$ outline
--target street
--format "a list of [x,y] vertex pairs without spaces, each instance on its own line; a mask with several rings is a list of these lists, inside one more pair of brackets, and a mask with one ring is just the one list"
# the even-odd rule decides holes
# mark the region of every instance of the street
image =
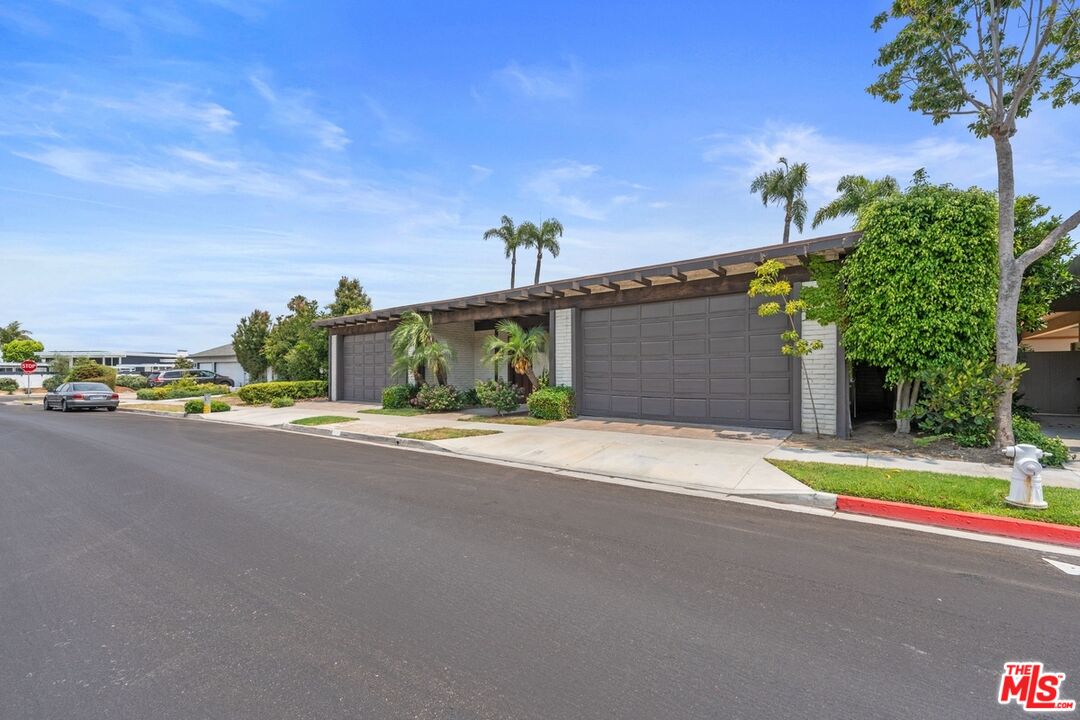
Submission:
[[1030,550],[599,483],[427,454],[277,431],[118,413],[48,413],[7,402],[0,405],[0,717],[7,719],[380,718],[950,718],[1024,717],[1023,710],[995,702],[1003,663],[1039,659],[1051,670],[1068,673],[1062,696],[1080,699],[1080,580],[1056,570]]

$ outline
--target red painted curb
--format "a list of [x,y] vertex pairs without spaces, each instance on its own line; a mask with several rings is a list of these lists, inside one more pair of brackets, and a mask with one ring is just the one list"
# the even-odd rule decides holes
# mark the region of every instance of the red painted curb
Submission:
[[1027,540],[1080,547],[1080,527],[1066,526],[1027,520],[921,506],[904,503],[838,495],[835,508],[840,511],[933,525],[961,530],[991,534]]

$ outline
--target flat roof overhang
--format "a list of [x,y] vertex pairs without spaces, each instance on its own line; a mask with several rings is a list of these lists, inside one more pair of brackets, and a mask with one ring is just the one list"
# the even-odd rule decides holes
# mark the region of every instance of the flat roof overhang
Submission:
[[359,329],[358,326],[385,326],[397,320],[407,311],[459,316],[463,319],[536,313],[538,302],[579,297],[589,297],[627,290],[679,285],[702,280],[717,280],[752,273],[760,263],[774,258],[789,267],[799,267],[809,256],[821,256],[834,260],[852,249],[861,237],[861,232],[854,231],[791,243],[766,246],[740,251],[547,282],[538,284],[445,300],[418,303],[371,311],[366,313],[319,319],[313,325],[329,328],[332,333]]

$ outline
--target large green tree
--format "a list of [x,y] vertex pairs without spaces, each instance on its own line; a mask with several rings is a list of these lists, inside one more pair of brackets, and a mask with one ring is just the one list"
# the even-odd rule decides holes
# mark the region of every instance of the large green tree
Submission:
[[[900,25],[893,37],[881,47],[875,63],[884,70],[867,91],[893,104],[906,97],[910,109],[928,116],[937,124],[954,117],[966,117],[975,136],[992,140],[996,161],[998,194],[996,264],[999,277],[995,311],[995,356],[998,366],[1014,366],[1017,360],[1018,338],[1017,311],[1024,273],[1080,223],[1080,209],[1064,219],[1028,249],[1016,254],[1016,195],[1013,148],[1018,119],[1027,117],[1038,104],[1056,107],[1080,103],[1080,75],[1075,69],[1080,60],[1080,8],[1074,0],[894,0],[889,11],[876,16],[872,27],[879,31],[895,21]],[[1006,389],[996,411],[996,441],[1000,446],[1013,443],[1011,389]]]
[[31,339],[16,339],[3,344],[0,350],[4,362],[20,362],[26,360],[40,360],[38,354],[44,350],[44,346],[41,342]]
[[337,287],[334,292],[334,300],[326,309],[330,316],[340,316],[367,313],[372,309],[371,299],[365,292],[358,279],[343,276],[339,279]]
[[7,324],[0,327],[0,346],[4,345],[14,340],[29,340],[32,333],[22,327],[20,321],[12,321]]
[[558,257],[561,249],[559,239],[563,235],[564,229],[560,221],[554,218],[545,219],[539,226],[531,222],[523,223],[519,228],[519,233],[522,239],[522,245],[526,247],[535,248],[537,252],[534,280],[534,284],[539,284],[542,258],[545,251],[554,258]]
[[[1053,302],[1077,289],[1077,281],[1069,267],[1075,248],[1069,236],[1062,236],[1048,253],[1033,263],[1024,274],[1018,302],[1017,315],[1018,330],[1022,333],[1037,331],[1045,327],[1045,316],[1050,312]],[[1016,253],[1021,254],[1037,244],[1062,221],[1060,216],[1048,216],[1050,209],[1040,204],[1037,197],[1032,195],[1024,195],[1017,198],[1015,216],[1016,220],[1015,239]]]
[[483,240],[498,239],[503,243],[505,257],[511,261],[510,287],[515,288],[516,277],[517,250],[525,245],[524,240],[520,231],[515,225],[513,219],[506,215],[502,215],[499,226],[484,231]]
[[754,179],[750,186],[750,192],[760,194],[763,205],[775,204],[784,207],[784,221],[783,244],[790,243],[790,227],[793,222],[801,233],[809,210],[803,194],[808,181],[808,168],[806,163],[790,163],[784,156],[778,159],[779,167],[762,173]]
[[303,380],[320,379],[325,378],[328,360],[328,343],[326,330],[312,325],[319,316],[318,302],[298,294],[288,302],[289,313],[278,317],[268,335],[264,348],[264,353],[278,380]]
[[270,333],[271,323],[270,313],[256,308],[246,317],[240,320],[232,336],[232,346],[238,361],[253,382],[259,382],[265,380],[266,372],[270,364],[265,352],[266,343]]
[[900,192],[899,185],[893,177],[887,176],[873,181],[861,175],[846,175],[839,179],[836,190],[839,196],[822,207],[815,213],[812,224],[814,228],[827,221],[843,216],[856,217],[860,210],[876,200]]
[[861,242],[841,266],[838,279],[845,298],[840,308],[844,347],[848,358],[885,369],[887,382],[896,388],[897,432],[910,431],[910,411],[920,392],[919,376],[935,368],[958,367],[967,360],[982,360],[993,346],[995,298],[997,282],[995,229],[997,209],[993,194],[977,189],[964,190],[918,183],[905,192],[876,201],[860,212],[858,227],[864,232]]

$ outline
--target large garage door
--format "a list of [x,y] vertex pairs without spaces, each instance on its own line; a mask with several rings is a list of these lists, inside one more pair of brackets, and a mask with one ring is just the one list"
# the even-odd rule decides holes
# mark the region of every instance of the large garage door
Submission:
[[703,298],[583,310],[582,315],[583,384],[581,414],[782,428],[792,428],[792,360],[780,354],[780,333],[785,328],[786,316],[762,318],[756,314],[756,303],[742,293]]
[[344,359],[343,396],[344,400],[375,402],[381,401],[381,392],[390,382],[388,369],[391,359],[388,344],[388,334],[384,332],[344,336]]

